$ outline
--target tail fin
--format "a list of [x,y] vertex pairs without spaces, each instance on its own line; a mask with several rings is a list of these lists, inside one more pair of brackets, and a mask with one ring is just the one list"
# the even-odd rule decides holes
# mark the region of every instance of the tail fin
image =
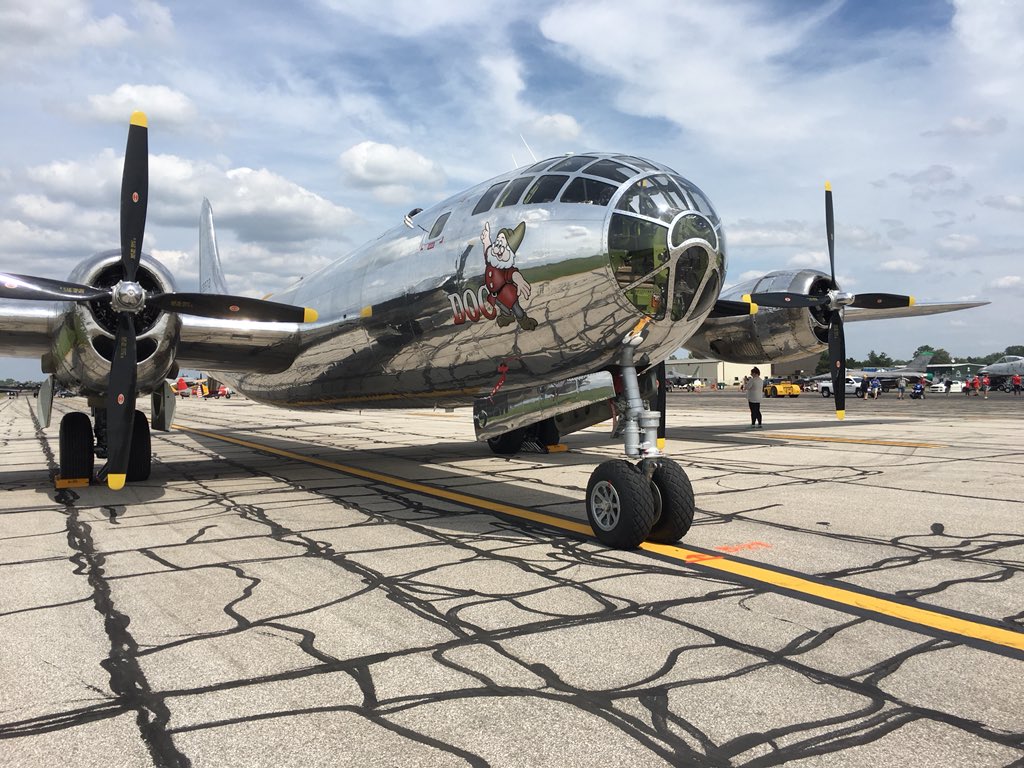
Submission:
[[928,364],[930,364],[934,351],[924,351],[919,354],[905,366],[906,370],[921,372],[925,372]]
[[229,294],[226,284],[217,247],[212,207],[208,199],[204,198],[201,209],[200,226],[199,270],[200,293]]

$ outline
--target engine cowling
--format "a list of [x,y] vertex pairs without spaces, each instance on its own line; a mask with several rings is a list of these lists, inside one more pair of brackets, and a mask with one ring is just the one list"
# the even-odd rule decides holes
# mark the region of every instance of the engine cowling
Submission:
[[[683,345],[699,355],[730,362],[755,364],[768,361],[781,362],[800,359],[827,349],[828,337],[828,321],[823,308],[803,308],[787,309],[760,307],[756,314],[736,317],[709,318]],[[721,298],[740,302],[743,295],[758,292],[788,292],[815,295],[827,293],[832,284],[829,275],[813,270],[777,271],[722,291]]]
[[[114,350],[117,316],[108,303],[90,302],[66,305],[66,309],[57,318],[58,329],[43,370],[53,373],[60,384],[85,396],[103,396],[106,392]],[[145,308],[136,315],[137,349],[137,388],[140,395],[155,391],[171,371],[181,327],[180,317],[152,308]],[[122,278],[120,251],[112,250],[95,255],[79,264],[68,278],[72,282],[106,288],[112,286]],[[136,278],[147,294],[175,291],[172,275],[159,263],[143,252]]]

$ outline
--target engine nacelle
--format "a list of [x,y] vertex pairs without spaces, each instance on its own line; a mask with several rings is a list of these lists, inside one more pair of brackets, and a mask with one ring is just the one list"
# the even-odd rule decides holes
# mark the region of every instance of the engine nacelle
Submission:
[[[827,310],[820,308],[787,309],[759,307],[757,314],[738,317],[709,318],[694,335],[684,343],[684,347],[700,355],[730,362],[742,363],[781,362],[799,359],[827,349],[828,335]],[[773,272],[723,291],[720,298],[739,302],[743,295],[758,292],[788,292],[814,295],[826,294],[831,287],[829,275],[813,270]]]
[[[117,313],[105,302],[68,304],[56,321],[57,330],[44,369],[54,374],[58,382],[70,389],[86,396],[106,395],[117,324]],[[150,308],[145,308],[134,316],[137,342],[137,389],[141,395],[157,390],[171,371],[181,327],[180,317]],[[68,278],[72,282],[106,288],[115,285],[122,277],[120,251],[112,250],[95,255],[79,264]],[[143,252],[136,280],[148,294],[174,291],[174,283],[170,273],[159,263]]]

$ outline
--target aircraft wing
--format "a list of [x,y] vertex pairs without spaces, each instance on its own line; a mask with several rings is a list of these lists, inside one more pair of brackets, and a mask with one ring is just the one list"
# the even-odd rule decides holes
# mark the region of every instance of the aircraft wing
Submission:
[[989,301],[977,301],[973,302],[934,302],[916,303],[910,306],[888,308],[882,309],[863,309],[851,307],[845,308],[843,320],[846,322],[910,317],[936,314],[961,310],[987,305]]
[[0,356],[25,357],[40,357],[51,349],[53,335],[58,313],[52,307],[35,305],[22,301],[0,301]]

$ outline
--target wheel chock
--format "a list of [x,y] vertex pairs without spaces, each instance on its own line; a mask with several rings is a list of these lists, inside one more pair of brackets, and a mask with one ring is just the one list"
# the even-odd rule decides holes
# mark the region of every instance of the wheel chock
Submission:
[[563,444],[556,444],[552,445],[545,446],[548,453],[554,453],[567,452],[569,449],[567,445]]
[[88,487],[91,481],[90,478],[63,478],[58,475],[55,479],[55,487],[58,489]]

